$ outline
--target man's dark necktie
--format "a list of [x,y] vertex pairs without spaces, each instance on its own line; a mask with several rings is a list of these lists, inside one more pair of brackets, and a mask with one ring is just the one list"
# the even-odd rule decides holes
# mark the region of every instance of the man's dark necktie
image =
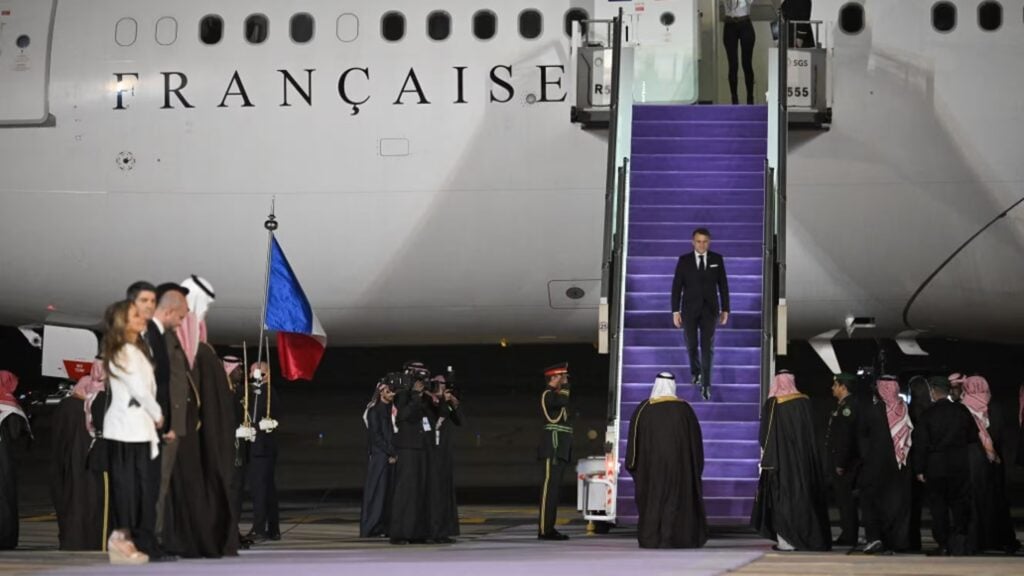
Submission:
[[706,257],[702,254],[703,255],[699,255],[699,263],[698,268],[701,272],[705,271],[705,264],[704,257]]

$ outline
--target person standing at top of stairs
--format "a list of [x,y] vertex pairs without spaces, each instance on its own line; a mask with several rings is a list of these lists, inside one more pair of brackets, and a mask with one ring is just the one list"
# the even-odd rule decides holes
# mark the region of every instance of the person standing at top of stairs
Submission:
[[704,228],[698,228],[693,232],[692,241],[694,252],[681,255],[677,262],[671,292],[671,303],[674,326],[684,329],[692,379],[692,384],[701,386],[701,395],[706,400],[710,400],[713,353],[713,340],[717,324],[726,325],[729,314],[729,290],[723,256],[710,250],[711,232]]

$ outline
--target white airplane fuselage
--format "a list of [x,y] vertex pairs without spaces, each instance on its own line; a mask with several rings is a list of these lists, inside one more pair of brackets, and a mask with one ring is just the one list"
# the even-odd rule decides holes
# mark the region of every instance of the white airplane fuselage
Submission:
[[[595,341],[601,260],[607,144],[604,131],[585,131],[570,122],[570,50],[562,19],[569,8],[591,4],[576,0],[482,3],[459,0],[283,4],[279,2],[63,0],[56,5],[49,59],[46,122],[0,128],[0,324],[39,323],[57,313],[63,319],[95,319],[134,279],[179,280],[195,272],[211,281],[218,296],[208,318],[213,338],[227,343],[255,333],[259,326],[267,239],[262,224],[275,198],[277,235],[333,345]],[[932,31],[928,3],[917,0],[896,6],[866,6],[867,28],[856,37],[833,33],[833,123],[830,131],[792,134],[789,159],[787,281],[790,338],[805,338],[842,325],[847,315],[876,317],[875,335],[891,336],[904,329],[902,310],[917,286],[965,239],[1024,193],[1022,80],[1012,72],[1024,56],[1019,6],[1008,10],[999,32],[978,31],[973,8],[961,7],[961,23],[951,35]],[[1013,341],[1024,315],[1024,269],[1019,263],[1024,231],[1019,210],[981,236],[937,277],[910,311],[911,324],[943,334]],[[289,20],[297,11],[311,14],[317,23],[312,41],[300,45],[289,38]],[[517,34],[517,16],[530,7],[544,14],[543,33],[530,41]],[[472,15],[485,7],[497,15],[497,35],[485,42],[471,34]],[[428,39],[425,21],[435,9],[449,13],[454,24],[447,41]],[[392,9],[405,15],[405,38],[394,43],[381,38],[381,16]],[[212,47],[199,40],[199,21],[211,13],[224,19],[224,38]],[[250,14],[265,14],[270,24],[266,41],[255,45],[244,38],[243,23]],[[841,2],[819,0],[814,18],[835,21]],[[116,24],[126,18],[136,22],[136,38],[127,46]],[[576,301],[564,293],[575,285],[586,292]],[[1,51],[15,46],[0,32]]]

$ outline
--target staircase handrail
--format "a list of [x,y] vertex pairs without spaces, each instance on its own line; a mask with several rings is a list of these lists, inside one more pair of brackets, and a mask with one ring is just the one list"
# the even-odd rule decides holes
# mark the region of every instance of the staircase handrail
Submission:
[[621,358],[621,323],[623,295],[619,289],[625,269],[623,259],[623,233],[626,194],[625,190],[628,179],[628,158],[623,156],[622,167],[617,161],[620,156],[618,143],[619,119],[619,107],[623,40],[622,35],[623,11],[620,7],[617,17],[612,22],[612,89],[609,121],[604,239],[602,266],[601,301],[608,306],[609,394],[608,419],[611,424],[618,415],[618,381]]
[[777,106],[777,126],[775,142],[768,142],[776,147],[776,165],[774,169],[765,161],[765,191],[762,278],[762,313],[761,402],[766,401],[775,368],[779,330],[779,304],[785,300],[786,290],[786,194],[788,131],[788,56],[790,24],[779,10],[778,15],[778,49],[776,101],[768,104]]

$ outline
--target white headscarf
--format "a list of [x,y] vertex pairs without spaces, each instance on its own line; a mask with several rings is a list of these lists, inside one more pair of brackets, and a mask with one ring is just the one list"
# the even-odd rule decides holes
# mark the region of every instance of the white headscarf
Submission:
[[677,398],[676,389],[676,383],[673,375],[668,372],[662,372],[657,375],[650,397],[651,400],[668,397]]
[[194,275],[181,282],[181,286],[187,288],[189,292],[186,298],[189,308],[189,312],[178,329],[178,336],[191,368],[193,366],[200,342],[205,342],[207,338],[206,332],[205,317],[210,307],[215,300],[214,290],[209,282],[199,276]]

